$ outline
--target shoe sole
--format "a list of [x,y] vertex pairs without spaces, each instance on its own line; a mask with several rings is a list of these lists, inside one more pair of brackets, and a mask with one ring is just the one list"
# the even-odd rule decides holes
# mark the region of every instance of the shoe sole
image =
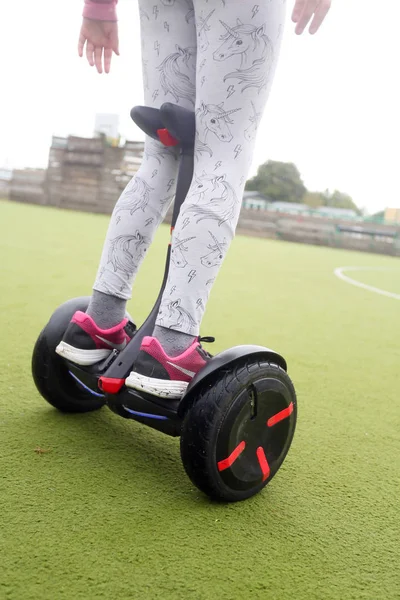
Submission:
[[61,341],[56,348],[56,353],[62,357],[72,362],[81,366],[90,366],[108,357],[111,351],[106,349],[87,350],[76,348],[63,341]]
[[131,372],[125,382],[125,386],[135,389],[139,391],[143,391],[155,396],[166,399],[180,399],[185,392],[188,386],[188,382],[160,379],[147,377],[135,372]]

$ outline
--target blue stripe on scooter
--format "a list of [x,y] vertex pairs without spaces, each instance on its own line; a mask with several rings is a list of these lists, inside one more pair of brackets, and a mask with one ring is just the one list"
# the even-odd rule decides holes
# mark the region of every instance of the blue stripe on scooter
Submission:
[[161,420],[168,420],[168,417],[162,415],[158,415],[146,413],[141,412],[130,409],[124,405],[122,405],[125,410],[130,413],[136,416],[151,418]]
[[94,396],[104,398],[105,396],[106,395],[96,392],[84,384],[75,374],[70,371],[69,372],[69,373],[77,382],[80,385],[86,390]]

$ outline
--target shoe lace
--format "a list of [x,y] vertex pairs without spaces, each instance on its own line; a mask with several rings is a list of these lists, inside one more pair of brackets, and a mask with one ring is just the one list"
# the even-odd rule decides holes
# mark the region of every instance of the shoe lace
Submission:
[[136,325],[132,322],[129,321],[124,328],[125,331],[129,337],[133,337],[136,331]]
[[198,340],[200,344],[201,342],[210,343],[216,342],[215,341],[215,337],[210,336],[206,336],[202,337],[199,336]]
[[[201,342],[210,343],[216,342],[215,341],[215,337],[210,336],[206,336],[200,337],[199,335],[198,340],[200,344],[201,345]],[[211,358],[214,356],[208,352],[201,346],[203,353],[209,358]]]

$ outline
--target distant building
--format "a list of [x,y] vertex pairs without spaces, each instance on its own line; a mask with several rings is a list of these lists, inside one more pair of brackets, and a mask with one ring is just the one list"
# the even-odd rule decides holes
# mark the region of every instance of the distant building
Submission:
[[243,207],[247,209],[266,210],[272,202],[272,200],[266,196],[257,191],[244,191],[243,196]]
[[245,191],[243,195],[243,207],[249,209],[264,210],[286,214],[297,215],[319,216],[339,220],[359,220],[360,218],[355,210],[323,206],[317,208],[313,208],[303,203],[290,202],[284,201],[275,201],[257,191]]
[[353,220],[359,218],[359,216],[355,210],[351,209],[340,208],[325,206],[321,206],[314,210],[314,214],[330,218],[341,219],[345,220],[346,219]]
[[12,180],[12,175],[13,171],[11,169],[5,168],[0,168],[0,198],[8,197],[9,193],[11,178]]
[[309,206],[305,204],[301,203],[296,203],[281,201],[276,201],[271,204],[267,209],[276,212],[280,212],[288,214],[310,214],[311,210]]
[[389,223],[400,223],[400,208],[386,208],[384,216],[385,221]]
[[0,179],[3,180],[8,181],[12,179],[12,170],[7,168],[0,168]]

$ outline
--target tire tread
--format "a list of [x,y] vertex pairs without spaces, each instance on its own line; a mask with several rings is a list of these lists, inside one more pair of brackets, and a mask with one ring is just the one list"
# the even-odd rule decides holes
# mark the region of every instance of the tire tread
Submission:
[[210,388],[210,382],[199,390],[197,400],[185,416],[182,427],[181,440],[180,444],[182,461],[187,474],[193,483],[202,491],[215,500],[231,502],[244,499],[253,495],[262,489],[267,482],[263,483],[254,490],[242,492],[235,490],[229,490],[214,476],[210,469],[211,453],[215,452],[215,445],[216,429],[230,410],[232,399],[238,390],[262,370],[268,370],[281,379],[289,387],[292,397],[296,398],[294,387],[289,377],[284,369],[278,365],[264,360],[254,360],[254,358],[247,358],[235,365],[233,369],[220,373],[220,377],[215,379]]

